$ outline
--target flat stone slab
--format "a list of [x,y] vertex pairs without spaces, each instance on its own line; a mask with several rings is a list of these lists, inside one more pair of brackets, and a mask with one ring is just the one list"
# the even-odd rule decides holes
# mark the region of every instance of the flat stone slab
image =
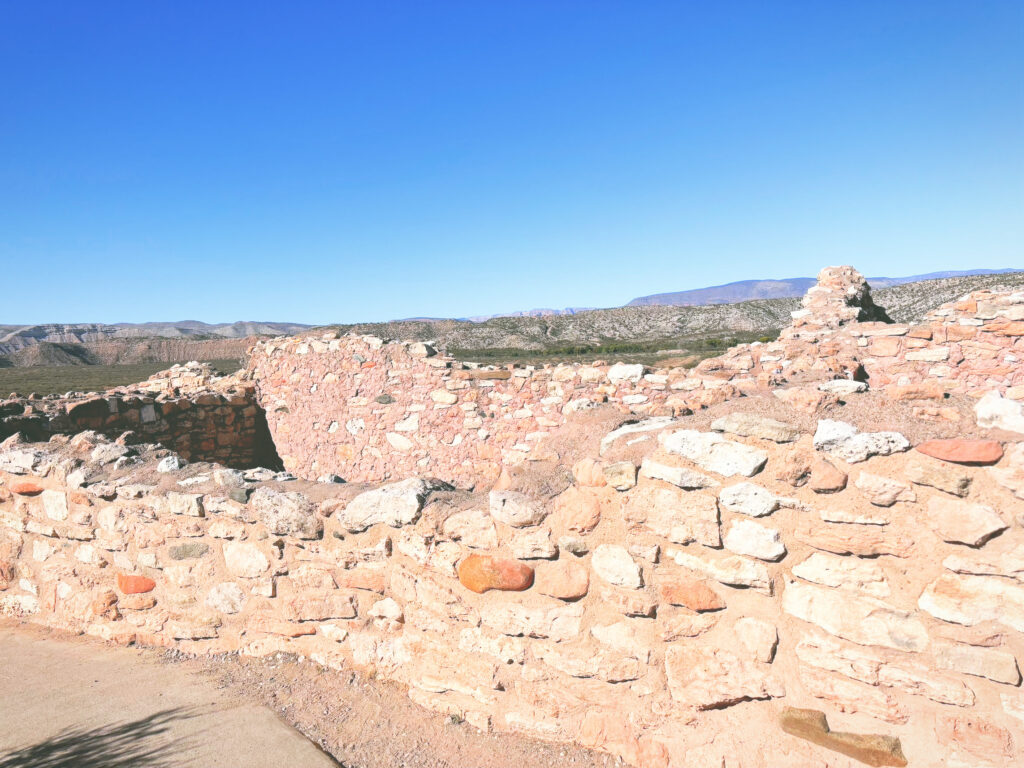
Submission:
[[0,730],[0,763],[15,765],[48,765],[58,757],[61,765],[158,765],[162,768],[194,768],[198,766],[245,766],[249,768],[337,768],[338,763],[264,707],[236,700],[213,681],[175,665],[159,663],[151,652],[115,647],[91,639],[69,638],[4,619],[0,624],[0,658],[17,660],[17,664],[5,664],[0,679],[0,698],[3,726]]
[[924,454],[947,462],[970,465],[985,465],[997,463],[1003,457],[1003,447],[997,440],[936,439],[923,442],[915,447],[917,451]]

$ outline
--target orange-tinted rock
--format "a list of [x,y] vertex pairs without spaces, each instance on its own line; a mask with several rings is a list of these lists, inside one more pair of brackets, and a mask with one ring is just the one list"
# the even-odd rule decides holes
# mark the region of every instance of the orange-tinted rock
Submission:
[[43,486],[32,480],[19,479],[13,480],[9,483],[9,488],[11,492],[24,496],[34,496],[40,494],[44,490]]
[[893,357],[899,354],[903,343],[899,337],[878,337],[872,339],[868,347],[868,351],[870,355],[878,357]]
[[581,598],[587,594],[589,587],[589,574],[587,568],[582,565],[569,561],[560,561],[552,563],[539,565],[537,575],[537,588],[543,594],[565,600],[573,600]]
[[335,584],[340,588],[351,589],[360,589],[384,594],[386,586],[385,570],[381,568],[357,568],[350,569],[338,569],[333,572]]
[[94,616],[107,618],[114,621],[121,618],[116,606],[118,598],[114,591],[109,589],[101,592],[95,597],[90,606],[90,608]]
[[1003,457],[1003,446],[996,440],[937,439],[924,442],[916,446],[917,451],[924,454],[944,461],[961,464],[983,465],[996,463]]
[[841,491],[847,486],[847,475],[825,459],[818,459],[812,464],[811,471],[810,488],[817,493],[833,493]]
[[949,407],[927,406],[912,406],[912,414],[914,418],[930,421],[944,421],[955,422],[960,420],[961,416],[957,409]]
[[582,487],[601,487],[607,485],[607,481],[604,475],[601,463],[593,459],[587,458],[576,463],[573,467],[573,475],[577,484]]
[[776,465],[775,479],[795,487],[801,487],[807,484],[811,474],[812,466],[810,458],[795,452],[784,455]]
[[886,396],[893,400],[940,400],[944,398],[946,392],[940,383],[933,381],[922,382],[904,385],[891,385],[885,388]]
[[780,389],[772,391],[775,396],[795,409],[812,415],[826,407],[838,403],[839,398],[834,394],[823,392],[813,388],[797,387],[786,389]]
[[597,526],[601,518],[601,512],[599,500],[592,491],[571,486],[555,499],[555,506],[563,524],[570,530],[582,533],[587,533]]
[[156,584],[154,580],[144,576],[118,573],[116,578],[119,591],[126,595],[146,593],[151,591],[155,588]]
[[1017,337],[1024,336],[1024,321],[1013,321],[1015,322],[995,323],[991,323],[984,326],[984,331],[994,332],[1001,335]]
[[125,597],[119,601],[119,607],[128,610],[147,610],[155,607],[156,601],[153,596],[146,594],[133,594]]
[[680,578],[662,581],[658,587],[661,602],[684,607],[697,612],[710,611],[716,611],[725,608],[725,604],[717,593],[704,582],[696,579]]
[[459,580],[466,588],[478,593],[483,593],[489,590],[514,591],[523,591],[533,585],[534,573],[533,568],[517,560],[484,555],[473,554],[464,559],[458,566]]

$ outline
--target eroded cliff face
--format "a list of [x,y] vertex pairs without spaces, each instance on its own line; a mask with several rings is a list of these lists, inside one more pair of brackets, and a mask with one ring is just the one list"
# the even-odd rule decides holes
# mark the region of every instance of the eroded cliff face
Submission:
[[[1024,651],[1024,372],[1019,362],[1024,294],[973,295],[915,328],[862,319],[855,275],[835,270],[853,286],[814,294],[779,343],[745,346],[693,371],[657,371],[601,365],[518,370],[468,367],[432,354],[428,347],[356,337],[287,340],[257,349],[248,373],[228,381],[156,381],[154,392],[254,385],[286,466],[299,475],[182,462],[165,447],[113,440],[91,431],[33,443],[14,436],[0,446],[0,612],[121,642],[172,646],[191,653],[292,651],[329,668],[359,667],[406,686],[413,701],[476,726],[598,747],[642,768],[741,766],[969,765],[1014,766],[1024,761],[1024,698],[1018,661]],[[332,471],[358,483],[312,482]]]

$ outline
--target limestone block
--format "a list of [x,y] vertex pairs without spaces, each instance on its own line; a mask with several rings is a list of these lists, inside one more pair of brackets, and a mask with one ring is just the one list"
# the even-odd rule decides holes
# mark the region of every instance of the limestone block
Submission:
[[669,691],[673,699],[685,705],[705,709],[720,708],[748,700],[769,699],[785,695],[785,688],[780,678],[774,674],[770,665],[747,660],[727,650],[713,647],[694,647],[688,644],[673,644],[666,649],[665,662]]
[[317,513],[315,505],[303,494],[296,492],[280,493],[264,486],[255,490],[250,499],[250,503],[260,521],[264,523],[273,535],[292,535],[304,539],[316,539],[322,536],[323,522]]
[[674,543],[683,544],[695,541],[709,547],[718,547],[721,542],[717,501],[711,494],[683,491],[673,488],[644,485],[632,492],[623,510],[623,517],[629,522],[643,524],[652,531]]
[[625,548],[617,545],[602,544],[595,549],[591,559],[591,565],[595,573],[602,579],[610,584],[630,589],[638,589],[644,585],[640,567],[636,564]]
[[725,548],[737,554],[749,556],[768,561],[778,561],[785,557],[787,550],[781,539],[781,533],[776,529],[761,525],[751,520],[736,520],[730,526],[723,538],[723,544]]
[[376,524],[384,524],[397,528],[416,522],[419,518],[425,501],[431,492],[447,486],[417,478],[411,478],[399,482],[390,484],[361,494],[352,499],[346,507],[335,514],[336,519],[347,530],[354,533],[361,532]]
[[765,451],[740,443],[728,440],[715,432],[708,433],[695,430],[681,430],[660,434],[659,441],[668,452],[680,455],[692,461],[703,469],[728,477],[739,475],[749,477],[759,472],[767,461],[768,455]]
[[753,517],[760,517],[771,514],[778,508],[779,502],[773,494],[761,486],[747,482],[742,482],[722,489],[719,493],[719,504],[727,510],[747,515]]
[[711,425],[712,430],[744,437],[752,437],[770,440],[779,443],[786,443],[795,441],[801,434],[799,429],[789,424],[762,416],[747,413],[733,412],[717,419]]
[[899,609],[874,598],[857,596],[848,592],[807,584],[787,578],[783,595],[782,607],[784,612],[820,627],[834,635],[864,645],[875,645],[919,653],[928,646],[928,635],[923,623],[910,612]]
[[683,551],[670,549],[667,553],[677,564],[712,579],[731,586],[751,588],[766,595],[772,595],[772,582],[766,567],[762,563],[740,556],[717,557],[713,560],[705,559]]
[[927,509],[927,522],[947,542],[963,544],[974,547],[978,547],[1007,528],[1008,526],[998,514],[989,507],[946,498],[934,497],[929,502]]
[[818,421],[818,426],[813,439],[815,449],[826,452],[849,463],[858,463],[877,455],[887,455],[908,450],[911,444],[904,436],[896,432],[861,433],[857,428],[844,422],[826,419]]
[[242,542],[226,542],[223,547],[223,553],[226,567],[231,574],[238,577],[255,578],[261,575],[268,569],[270,564],[268,559],[256,544]]
[[496,490],[490,492],[489,497],[490,513],[494,519],[512,527],[520,528],[539,524],[546,518],[548,511],[544,505],[522,493],[510,491],[500,491]]
[[825,586],[848,589],[879,598],[889,597],[890,591],[889,585],[881,567],[877,562],[817,552],[812,554],[805,560],[793,567],[792,573],[802,579]]
[[644,457],[640,469],[641,477],[665,481],[683,489],[695,489],[706,488],[718,485],[718,482],[709,476],[686,467],[674,466],[653,460],[649,457]]

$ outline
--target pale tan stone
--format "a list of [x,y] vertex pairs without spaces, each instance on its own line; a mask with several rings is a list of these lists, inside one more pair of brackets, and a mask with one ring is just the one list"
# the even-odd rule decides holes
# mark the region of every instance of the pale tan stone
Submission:
[[906,651],[923,651],[929,643],[926,627],[910,612],[902,610],[873,598],[857,596],[850,593],[786,579],[782,602],[783,612],[816,625],[837,636],[865,645],[876,645]]
[[927,510],[927,522],[946,541],[976,547],[981,545],[1007,528],[1008,526],[992,508],[979,504],[975,504],[944,498],[934,497],[929,502]]
[[744,659],[724,649],[693,647],[687,644],[673,644],[666,649],[665,665],[669,691],[673,699],[683,704],[701,709],[719,708],[748,700],[769,699],[786,695],[785,687],[770,665]]
[[766,595],[772,595],[772,582],[766,567],[762,563],[740,556],[730,556],[705,559],[683,551],[670,549],[667,553],[679,565],[712,579],[731,586],[752,588]]
[[695,541],[712,548],[721,545],[717,499],[709,494],[700,492],[687,492],[674,488],[645,485],[633,491],[623,509],[623,516],[628,522],[645,524],[650,530],[674,543],[683,544]]
[[617,545],[602,544],[595,549],[591,559],[591,565],[595,573],[602,579],[610,584],[629,589],[638,589],[644,584],[640,567],[633,560],[626,549]]
[[928,585],[919,599],[918,606],[940,620],[970,626],[986,621],[994,621],[1024,633],[1024,585],[1003,578],[983,576],[943,574]]
[[889,507],[898,502],[916,502],[916,495],[910,485],[893,479],[865,472],[861,472],[855,480],[855,484],[872,505],[884,507]]
[[889,597],[890,587],[881,566],[875,561],[836,556],[831,554],[817,552],[812,554],[805,560],[793,567],[792,573],[802,579],[826,586],[852,590],[879,598]]
[[992,680],[1015,686],[1020,684],[1022,678],[1015,658],[1012,653],[960,643],[943,645],[935,649],[935,660],[938,667]]

